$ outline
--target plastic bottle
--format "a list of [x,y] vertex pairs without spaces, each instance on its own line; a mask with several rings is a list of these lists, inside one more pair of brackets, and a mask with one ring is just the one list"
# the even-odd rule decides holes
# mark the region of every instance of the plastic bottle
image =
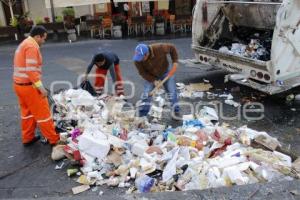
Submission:
[[118,137],[119,137],[120,133],[120,127],[116,125],[115,124],[112,130],[112,135]]
[[135,184],[136,188],[142,193],[145,193],[150,192],[150,191],[154,184],[155,180],[152,178],[146,175],[142,175],[142,176],[136,179]]

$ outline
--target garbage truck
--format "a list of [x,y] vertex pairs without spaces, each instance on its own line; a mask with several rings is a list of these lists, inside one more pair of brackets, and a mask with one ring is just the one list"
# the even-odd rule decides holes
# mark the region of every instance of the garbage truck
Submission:
[[300,85],[300,0],[242,0],[230,1],[198,0],[194,8],[192,32],[192,48],[195,54],[197,63],[219,67],[230,72],[227,78],[232,81],[255,89],[270,95],[278,94],[287,91]]

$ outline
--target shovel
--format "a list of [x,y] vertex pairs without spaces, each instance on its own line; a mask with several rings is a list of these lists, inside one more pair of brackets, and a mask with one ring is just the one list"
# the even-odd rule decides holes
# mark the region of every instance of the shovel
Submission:
[[149,92],[149,96],[153,96],[160,87],[170,78],[170,76],[166,76],[150,93]]
[[172,69],[170,70],[168,75],[154,88],[149,94],[149,96],[153,96],[158,89],[171,77],[174,75],[177,69],[177,63],[174,63]]

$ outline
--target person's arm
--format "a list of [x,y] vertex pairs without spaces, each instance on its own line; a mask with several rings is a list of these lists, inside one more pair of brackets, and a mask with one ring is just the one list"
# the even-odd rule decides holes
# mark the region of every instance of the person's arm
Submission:
[[177,63],[173,63],[173,65],[167,76],[170,77],[174,75],[177,70],[178,63],[177,65]]
[[38,59],[39,53],[37,48],[33,47],[29,47],[25,52],[26,66],[26,72],[25,72],[33,85],[39,90],[44,97],[46,97],[48,94],[47,90],[45,89],[41,80],[41,66],[38,66]]
[[91,71],[94,65],[95,65],[94,58],[94,56],[92,60],[90,63],[87,68],[86,72],[84,76],[84,80],[87,80],[88,75]]
[[135,61],[136,68],[137,68],[140,75],[146,80],[150,82],[154,82],[157,78],[153,75],[151,74],[146,70],[144,68],[140,63],[136,62]]
[[114,60],[114,65],[119,65],[120,61],[119,57],[117,55],[113,56],[115,57]]
[[93,60],[88,66],[87,68],[86,75],[88,75],[91,71],[94,65],[94,64]]
[[178,53],[175,46],[172,44],[163,44],[163,49],[166,54],[170,54],[172,61],[173,65],[171,70],[169,72],[168,76],[170,77],[174,75],[177,70],[178,62]]

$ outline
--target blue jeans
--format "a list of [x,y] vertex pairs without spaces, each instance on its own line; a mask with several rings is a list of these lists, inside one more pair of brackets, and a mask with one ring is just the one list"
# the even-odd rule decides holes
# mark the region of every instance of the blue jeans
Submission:
[[[144,85],[144,90],[141,98],[142,102],[142,104],[139,108],[139,115],[140,117],[145,116],[147,115],[149,111],[150,111],[152,98],[149,94],[154,88],[154,83],[145,80]],[[178,105],[177,106],[178,100],[177,91],[176,86],[175,77],[174,75],[168,79],[164,84],[165,89],[167,92],[167,96],[168,98],[171,102],[172,107],[174,110],[174,112],[179,112],[180,109]],[[162,80],[168,75],[170,68],[169,69],[159,80]]]

